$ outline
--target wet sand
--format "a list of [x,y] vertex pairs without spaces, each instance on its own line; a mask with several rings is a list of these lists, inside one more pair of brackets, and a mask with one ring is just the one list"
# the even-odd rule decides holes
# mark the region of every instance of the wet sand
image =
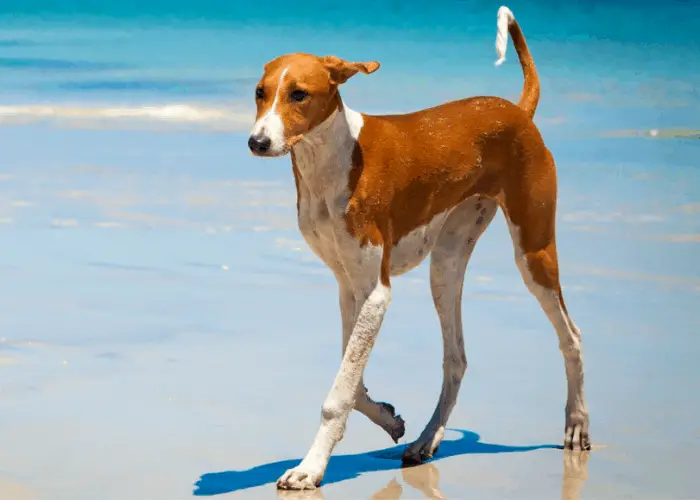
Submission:
[[336,449],[322,489],[312,494],[276,493],[274,481],[305,454],[318,424],[319,408],[340,360],[340,323],[334,278],[309,251],[296,229],[293,179],[287,160],[260,162],[242,155],[243,134],[64,129],[35,124],[3,126],[0,178],[0,444],[0,497],[10,499],[176,499],[203,496],[254,498],[442,498],[699,499],[700,414],[698,349],[700,274],[696,236],[700,233],[698,145],[690,140],[616,137],[568,139],[558,136],[555,124],[541,126],[559,163],[560,192],[558,232],[562,274],[569,310],[583,332],[587,392],[595,450],[589,455],[562,452],[565,392],[564,368],[554,332],[519,278],[503,218],[499,215],[480,242],[468,270],[463,307],[469,367],[445,442],[431,464],[401,470],[399,448],[418,436],[433,410],[441,383],[441,347],[439,327],[430,297],[426,264],[395,281],[393,302],[364,377],[373,398],[392,403],[407,421],[407,431],[398,448],[363,416],[352,414],[345,437]]

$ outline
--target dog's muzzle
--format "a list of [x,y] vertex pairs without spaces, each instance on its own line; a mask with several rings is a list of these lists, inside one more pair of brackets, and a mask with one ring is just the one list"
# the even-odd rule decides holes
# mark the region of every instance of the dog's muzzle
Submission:
[[260,136],[250,135],[248,142],[248,146],[253,154],[263,155],[269,152],[271,145],[271,139],[266,136]]

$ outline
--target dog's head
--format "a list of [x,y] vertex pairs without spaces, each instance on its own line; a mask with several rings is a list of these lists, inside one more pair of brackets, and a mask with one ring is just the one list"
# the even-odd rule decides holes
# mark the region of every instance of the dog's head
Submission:
[[308,133],[328,118],[341,105],[337,87],[359,72],[368,74],[377,70],[381,64],[377,62],[349,62],[334,56],[319,57],[310,54],[297,53],[281,56],[264,65],[264,73],[255,90],[255,100],[257,108],[256,121],[249,137],[248,146],[255,156],[275,157],[284,155]]

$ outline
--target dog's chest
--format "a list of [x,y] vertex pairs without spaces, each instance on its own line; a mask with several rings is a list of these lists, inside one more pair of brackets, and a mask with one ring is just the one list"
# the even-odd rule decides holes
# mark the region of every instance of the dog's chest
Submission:
[[350,169],[350,158],[338,155],[327,156],[321,160],[318,155],[296,154],[296,166],[299,171],[298,188],[299,203],[298,208],[298,225],[303,237],[313,252],[323,260],[332,270],[337,271],[347,267],[348,262],[357,260],[362,251],[359,242],[350,235],[347,229],[345,218],[348,201],[348,192],[347,175]]
[[[307,158],[302,155],[297,155],[296,163],[300,176],[298,180],[298,222],[301,234],[313,252],[336,273],[350,272],[360,273],[367,263],[376,262],[377,252],[381,253],[380,249],[364,248],[348,231],[345,217],[347,210],[349,194],[347,176],[350,169],[349,158],[333,157],[330,163],[311,163],[314,157]],[[399,240],[391,251],[391,275],[401,275],[416,267],[430,253],[449,211],[435,216],[428,224],[417,227]]]
[[[327,200],[311,196],[308,192],[306,196],[301,196],[299,206],[298,223],[302,235],[313,252],[317,255],[328,265],[333,268],[340,263],[341,257],[339,249],[339,243],[347,248],[349,242],[343,242],[338,240],[344,240],[342,226],[344,222],[338,213],[339,209],[329,206]],[[351,237],[348,233],[347,238]]]
[[[349,184],[353,154],[362,125],[362,116],[350,111],[346,116],[336,116],[337,121],[330,124],[324,133],[319,133],[295,148],[293,157],[297,178],[298,200],[298,222],[301,233],[312,251],[336,273],[357,275],[372,271],[382,257],[382,249],[371,245],[362,246],[348,231],[346,217],[350,193]],[[399,240],[391,251],[391,275],[403,274],[418,265],[431,250],[448,214],[443,212],[425,225],[417,227]]]

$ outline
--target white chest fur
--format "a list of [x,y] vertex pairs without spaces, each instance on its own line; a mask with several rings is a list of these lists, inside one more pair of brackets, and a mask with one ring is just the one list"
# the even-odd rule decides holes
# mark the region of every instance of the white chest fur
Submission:
[[346,211],[349,196],[348,187],[348,176],[352,167],[351,158],[363,122],[362,115],[346,108],[335,113],[305,137],[294,149],[295,160],[299,175],[299,206],[298,221],[301,232],[310,247],[336,274],[346,267],[346,261],[355,261],[361,252],[360,245],[347,231],[343,217]]

